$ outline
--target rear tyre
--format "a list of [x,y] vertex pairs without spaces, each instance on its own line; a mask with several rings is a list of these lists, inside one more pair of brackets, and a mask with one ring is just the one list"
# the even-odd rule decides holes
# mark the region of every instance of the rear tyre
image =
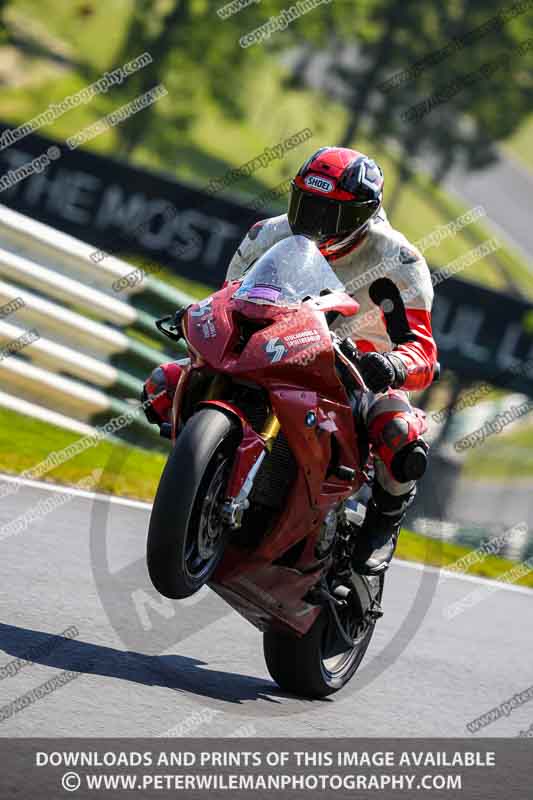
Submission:
[[225,498],[227,482],[239,433],[238,425],[223,412],[210,408],[199,410],[189,419],[180,435],[163,471],[151,513],[147,544],[147,566],[153,586],[164,596],[174,599],[187,598],[200,589],[211,577],[223,556],[227,531],[221,520],[221,507]]
[[[339,634],[329,610],[325,606],[311,628],[304,636],[298,637],[289,633],[273,631],[266,632],[263,637],[263,646],[265,659],[269,673],[275,682],[284,690],[300,696],[312,698],[323,698],[341,689],[355,674],[369,646],[375,627],[375,621],[363,624],[350,613],[343,619],[341,615],[344,630],[354,640],[354,647],[349,648]],[[383,578],[381,578],[378,600],[382,598]]]

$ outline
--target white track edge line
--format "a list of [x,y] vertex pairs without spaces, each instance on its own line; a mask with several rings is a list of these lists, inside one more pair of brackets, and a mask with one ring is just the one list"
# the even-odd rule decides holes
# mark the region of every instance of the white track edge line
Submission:
[[402,566],[406,568],[432,573],[437,573],[443,582],[446,579],[455,579],[476,584],[504,590],[526,594],[533,597],[533,590],[527,587],[514,585],[483,577],[461,573],[439,568],[432,565],[428,565],[418,562],[413,562],[397,558],[394,561],[392,566]]
[[137,500],[79,489],[75,487],[28,479],[13,476],[0,473],[0,482],[14,483],[23,486],[64,494],[68,494],[79,497],[101,501],[106,501],[114,504],[147,510],[151,510],[153,504]]

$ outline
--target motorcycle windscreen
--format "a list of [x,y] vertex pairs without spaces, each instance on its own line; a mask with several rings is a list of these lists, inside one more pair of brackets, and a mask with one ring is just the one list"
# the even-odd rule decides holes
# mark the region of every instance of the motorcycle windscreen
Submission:
[[326,289],[335,290],[343,290],[343,285],[337,277],[329,264],[313,241],[301,235],[286,238],[276,244],[260,257],[246,273],[240,286],[234,295],[234,299],[250,301],[254,303],[289,307],[298,306],[304,298],[318,296]]

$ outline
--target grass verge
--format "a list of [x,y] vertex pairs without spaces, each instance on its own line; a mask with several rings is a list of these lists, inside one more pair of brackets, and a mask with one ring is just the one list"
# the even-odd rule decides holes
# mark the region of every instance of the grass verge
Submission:
[[[111,441],[103,441],[46,473],[41,480],[70,484],[75,484],[98,468],[103,470],[97,491],[107,492],[152,502],[162,470],[166,460],[163,454]],[[34,467],[50,455],[80,440],[81,435],[6,409],[0,409],[0,472],[19,474]],[[119,473],[112,470],[108,464],[121,464]]]
[[[399,539],[396,557],[405,560],[428,564],[433,566],[445,568],[472,552],[471,548],[456,544],[426,537],[408,530],[403,530]],[[517,562],[497,556],[488,555],[482,560],[470,566],[466,574],[497,580],[510,570],[519,566]],[[533,571],[516,581],[516,585],[533,588]]]

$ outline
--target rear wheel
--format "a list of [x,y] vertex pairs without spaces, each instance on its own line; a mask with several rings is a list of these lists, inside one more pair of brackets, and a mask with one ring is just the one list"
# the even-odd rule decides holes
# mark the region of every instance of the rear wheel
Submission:
[[[339,619],[345,633],[354,644],[350,647],[341,635],[329,609],[325,606],[311,628],[304,636],[298,637],[292,634],[273,631],[266,632],[263,637],[264,655],[270,675],[282,689],[301,696],[319,698],[327,696],[341,689],[355,674],[369,646],[375,628],[375,620],[363,619],[356,613],[351,605],[338,611]],[[380,578],[378,593],[376,599],[380,601],[383,588],[383,578]]]
[[161,594],[172,599],[183,599],[195,593],[210,579],[223,555],[226,539],[226,528],[223,523],[221,512],[239,431],[235,422],[222,412],[214,409],[202,409],[189,419],[180,435],[164,469],[152,509],[147,544],[147,564],[152,583]]

